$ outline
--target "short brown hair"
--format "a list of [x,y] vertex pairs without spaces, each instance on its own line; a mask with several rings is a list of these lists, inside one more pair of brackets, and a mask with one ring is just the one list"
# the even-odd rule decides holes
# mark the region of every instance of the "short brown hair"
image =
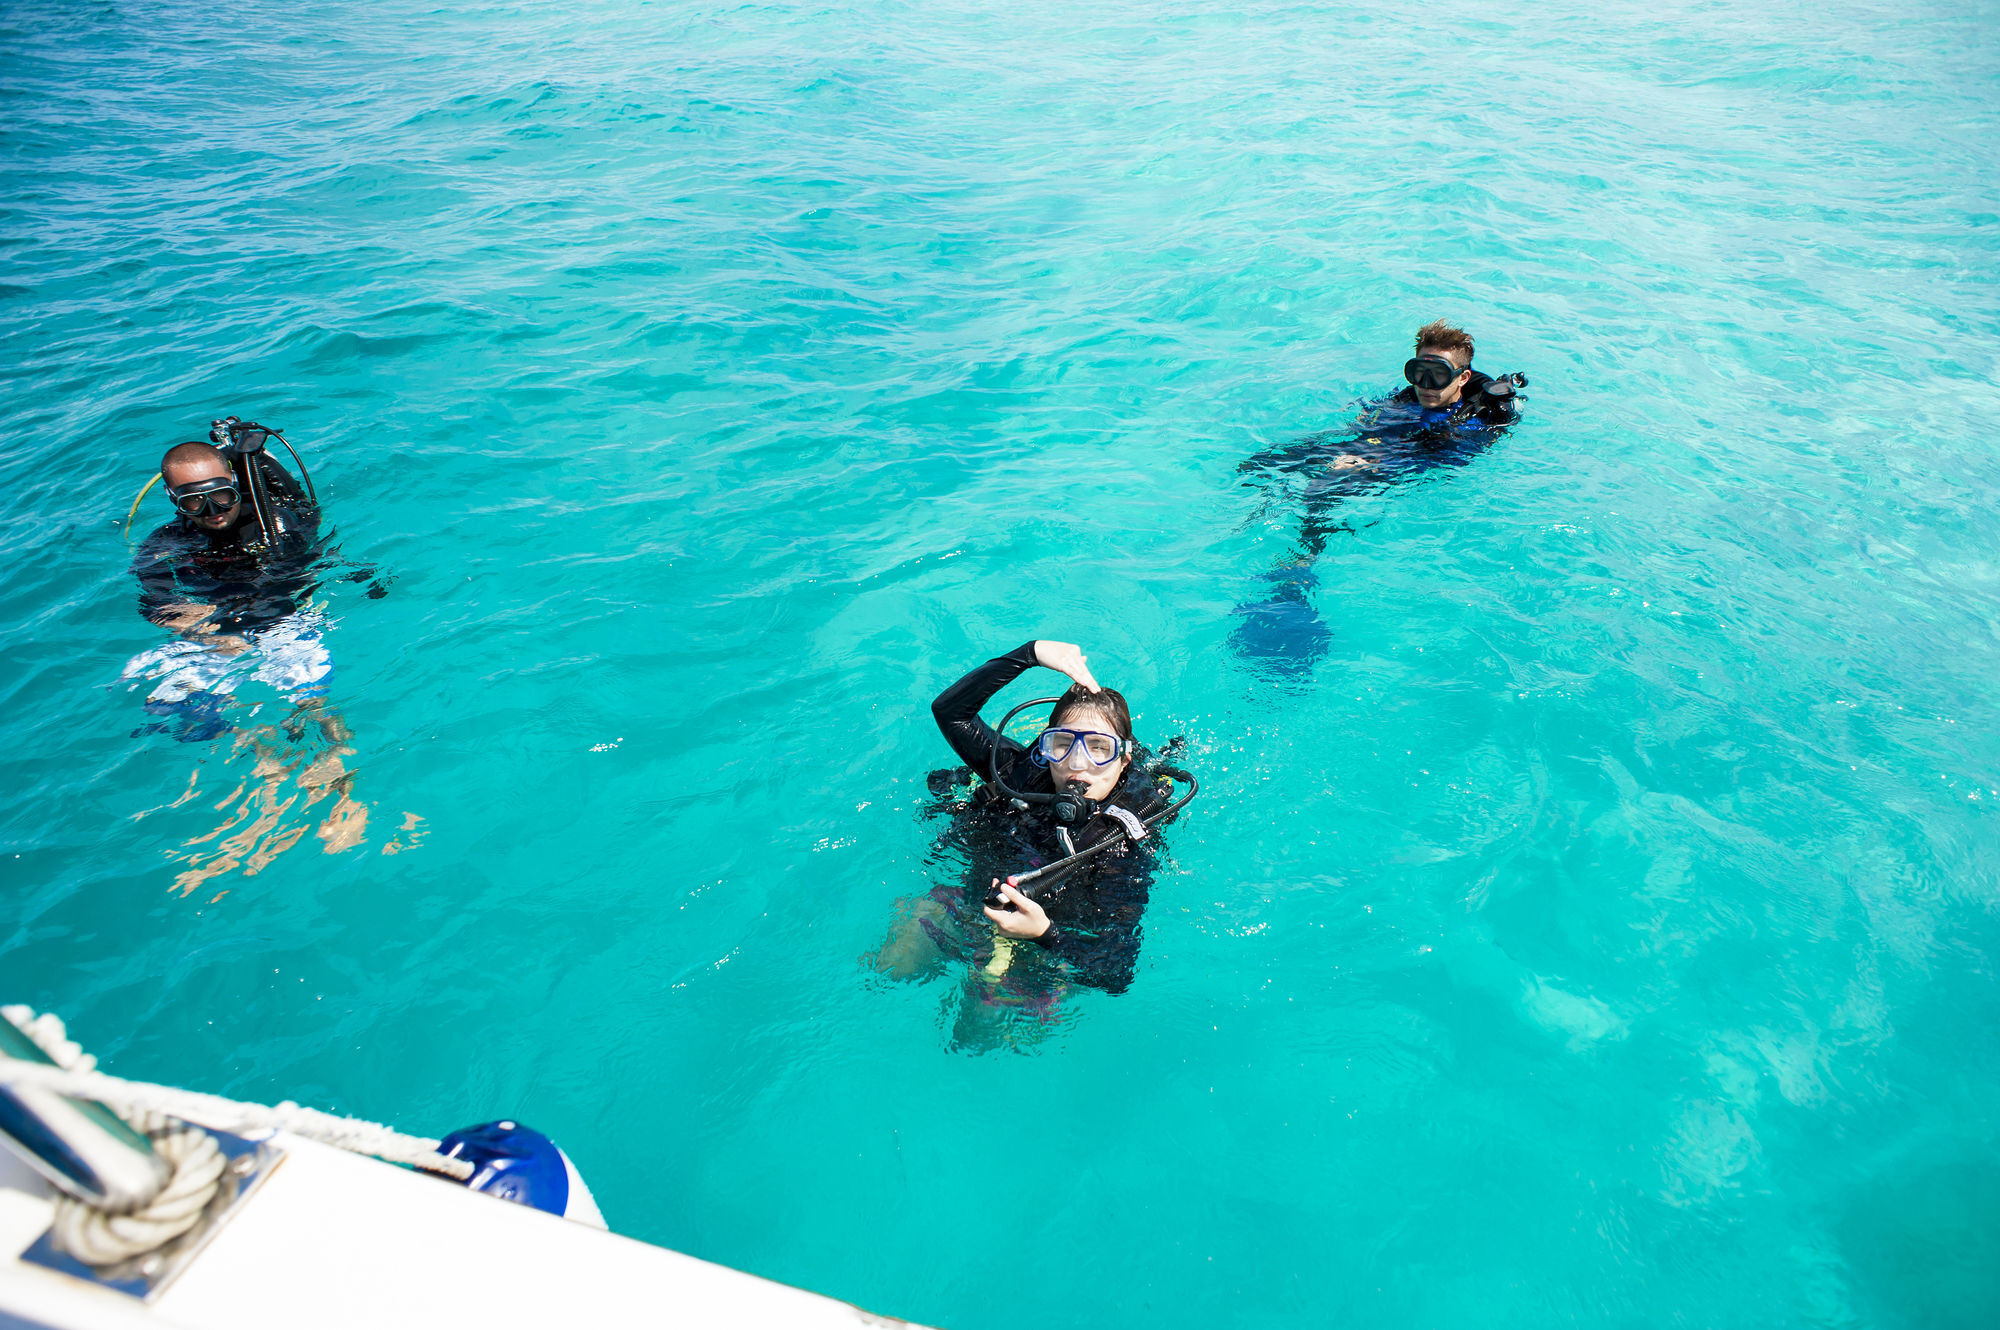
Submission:
[[1117,736],[1128,745],[1134,740],[1127,700],[1115,689],[1105,688],[1093,693],[1080,684],[1073,684],[1057,702],[1051,713],[1051,725],[1058,725],[1075,713],[1087,711],[1104,717],[1111,725]]
[[1475,349],[1473,338],[1463,329],[1439,319],[1428,323],[1417,331],[1414,350],[1420,355],[1428,348],[1448,352],[1463,350],[1467,364],[1473,359]]

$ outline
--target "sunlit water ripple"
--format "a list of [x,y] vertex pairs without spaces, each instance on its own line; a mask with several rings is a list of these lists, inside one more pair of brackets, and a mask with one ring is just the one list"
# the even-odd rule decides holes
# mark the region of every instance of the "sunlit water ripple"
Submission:
[[[2000,421],[2000,59],[1993,4],[1346,7],[417,5],[27,4],[0,11],[0,670],[5,998],[57,1009],[114,1071],[259,1099],[293,1098],[430,1132],[515,1113],[564,1141],[622,1232],[956,1330],[1025,1325],[1988,1326],[2000,1318],[1996,1007]],[[947,759],[924,704],[967,665],[1036,634],[1082,641],[1155,738],[1184,732],[1207,792],[1172,833],[1131,992],[1073,997],[1045,1039],[981,1056],[951,1047],[956,983],[885,985],[864,966],[900,901],[939,881],[921,778]],[[394,576],[387,598],[326,590],[362,843],[330,854],[295,772],[266,793],[254,747],[152,736],[119,668],[159,634],[135,613],[119,523],[161,449],[226,411],[282,424],[314,459],[346,552]],[[1296,530],[1234,475],[1249,452],[1347,419],[1354,399],[1393,386],[1412,327],[1439,314],[1473,327],[1486,368],[1531,374],[1527,423],[1475,463],[1360,501],[1316,569],[1326,658],[1286,682],[1231,644]]]

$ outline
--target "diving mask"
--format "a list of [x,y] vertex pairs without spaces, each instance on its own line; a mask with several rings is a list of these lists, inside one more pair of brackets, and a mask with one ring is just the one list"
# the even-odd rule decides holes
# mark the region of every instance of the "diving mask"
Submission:
[[168,494],[177,511],[184,516],[192,518],[225,512],[234,507],[241,501],[241,491],[236,481],[231,477],[223,476],[193,482],[177,488],[169,488]]
[[1421,355],[1408,360],[1404,367],[1406,381],[1417,388],[1429,391],[1440,391],[1446,388],[1465,371],[1447,358],[1434,355]]
[[1101,732],[1052,727],[1043,731],[1037,742],[1036,754],[1044,762],[1053,765],[1063,763],[1079,745],[1091,764],[1098,767],[1108,766],[1123,753],[1125,745],[1118,737]]

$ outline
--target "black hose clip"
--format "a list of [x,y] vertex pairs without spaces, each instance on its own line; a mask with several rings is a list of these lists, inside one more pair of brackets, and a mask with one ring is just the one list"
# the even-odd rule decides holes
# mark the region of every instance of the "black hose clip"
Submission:
[[241,421],[239,417],[229,416],[211,422],[210,440],[227,452],[237,456],[246,456],[264,451],[266,443],[272,431],[255,423]]
[[228,416],[211,422],[209,437],[229,460],[250,500],[265,546],[273,545],[283,532],[284,526],[266,489],[262,465],[253,459],[262,452],[271,431],[261,426],[243,422],[238,417]]

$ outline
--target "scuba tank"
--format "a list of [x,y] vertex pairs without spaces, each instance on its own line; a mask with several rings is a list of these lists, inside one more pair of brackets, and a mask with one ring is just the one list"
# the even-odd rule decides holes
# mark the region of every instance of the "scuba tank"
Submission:
[[229,461],[243,492],[250,500],[266,547],[275,547],[290,529],[278,504],[272,499],[265,470],[267,441],[274,436],[284,445],[298,467],[305,484],[307,508],[311,511],[317,511],[317,497],[309,473],[296,451],[279,431],[229,416],[212,422],[209,437]]

